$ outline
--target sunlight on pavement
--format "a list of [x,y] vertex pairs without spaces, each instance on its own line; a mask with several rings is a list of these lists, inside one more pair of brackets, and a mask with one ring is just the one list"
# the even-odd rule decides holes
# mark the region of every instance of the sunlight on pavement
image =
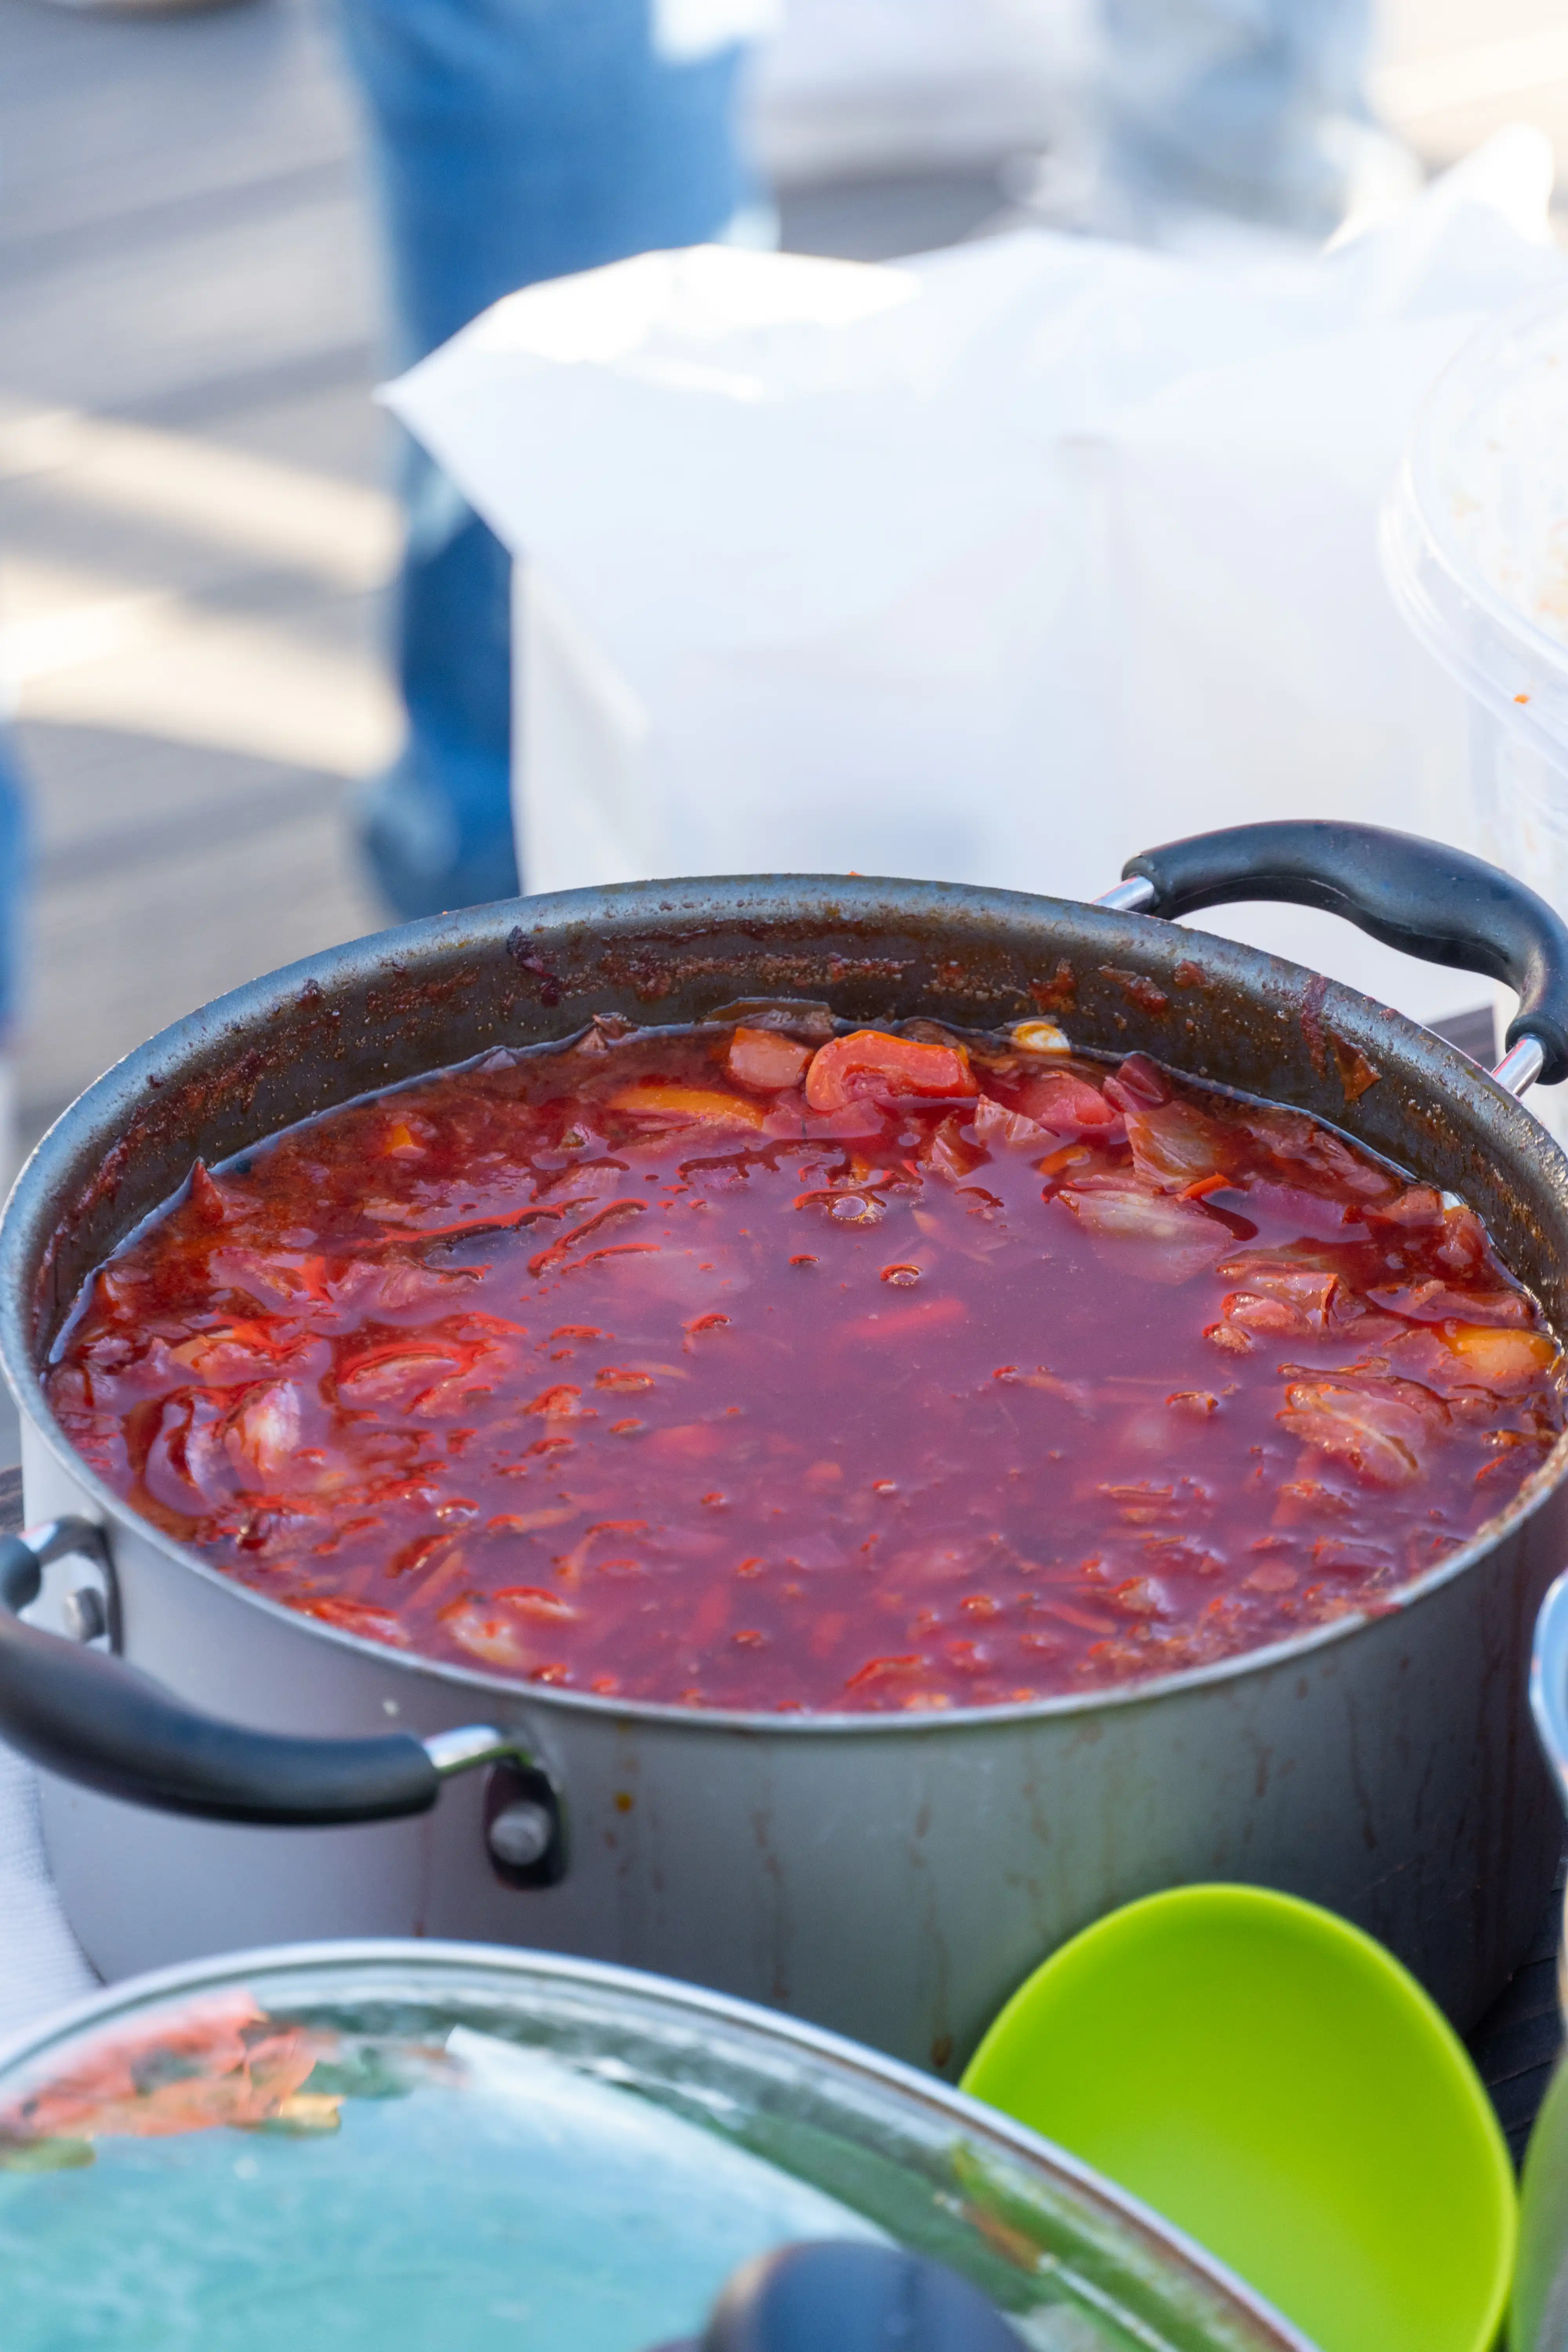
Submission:
[[67,409],[28,409],[0,395],[0,481],[48,477],[48,490],[63,500],[180,532],[205,545],[299,572],[343,589],[363,590],[379,586],[392,575],[398,551],[399,526],[395,501],[384,493],[312,468],[223,446],[208,439]]

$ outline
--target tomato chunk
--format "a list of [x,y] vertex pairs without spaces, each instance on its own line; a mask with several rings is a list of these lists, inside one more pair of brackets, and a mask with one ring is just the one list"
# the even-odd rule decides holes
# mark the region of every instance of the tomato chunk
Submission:
[[1029,1078],[1018,1092],[1016,1105],[1020,1113],[1058,1135],[1109,1129],[1116,1124],[1119,1114],[1092,1083],[1070,1072],[1054,1072]]
[[813,1056],[806,1080],[806,1101],[813,1110],[831,1111],[842,1108],[857,1097],[972,1097],[978,1092],[964,1049],[918,1042],[873,1030],[860,1030],[826,1044]]

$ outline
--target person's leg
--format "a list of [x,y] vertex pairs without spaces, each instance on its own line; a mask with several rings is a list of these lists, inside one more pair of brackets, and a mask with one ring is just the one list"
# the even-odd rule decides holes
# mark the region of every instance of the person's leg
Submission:
[[[393,364],[408,365],[510,289],[647,251],[720,236],[749,194],[733,130],[739,48],[674,64],[656,55],[647,0],[337,0],[351,62],[364,101],[376,197],[386,251]],[[424,454],[409,445],[403,464],[409,537],[396,613],[396,655],[408,717],[407,746],[396,767],[364,796],[364,845],[381,888],[399,914],[412,915],[506,895],[518,888],[510,816],[510,559]]]

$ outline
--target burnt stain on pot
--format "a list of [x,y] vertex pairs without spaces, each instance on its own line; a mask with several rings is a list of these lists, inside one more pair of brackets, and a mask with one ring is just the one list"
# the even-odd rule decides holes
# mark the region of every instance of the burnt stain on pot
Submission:
[[615,1748],[610,1765],[612,1786],[609,1815],[600,1833],[604,1848],[616,1858],[613,1864],[618,1891],[624,1901],[635,1894],[635,1879],[640,1850],[647,1836],[657,1836],[657,1820],[649,1821],[647,1809],[640,1805],[642,1764],[637,1723],[623,1717],[616,1721]]
[[1049,1895],[1045,1881],[1046,1850],[1052,1844],[1053,1835],[1047,1797],[1039,1763],[1035,1760],[1037,1752],[1031,1744],[1030,1759],[1018,1786],[1018,1800],[1028,1825],[1032,1862],[1037,1865],[1008,1873],[1008,1884],[1019,1890],[1027,1905],[1033,1927],[1030,1948],[1043,1954],[1053,1936]]
[[[956,2042],[952,2018],[952,1962],[937,1871],[927,1844],[932,1822],[931,1799],[922,1791],[918,1798],[906,1847],[910,1871],[910,1900],[918,1906],[921,1949],[928,1982],[921,2006],[934,2028],[929,2045],[932,2068],[940,2074],[952,2069]],[[976,2021],[972,2038],[977,2041],[979,2027],[989,2020]]]
[[1352,1790],[1360,1814],[1362,1837],[1368,1852],[1375,1852],[1378,1844],[1375,1823],[1375,1809],[1366,1777],[1362,1756],[1362,1730],[1360,1704],[1352,1693],[1347,1701],[1347,1761]]
[[994,985],[988,976],[973,974],[965,964],[956,962],[939,962],[927,984],[929,989],[950,998],[990,1004],[994,1001]]
[[[1052,1829],[1047,1797],[1038,1766],[1031,1763],[1020,1785],[1020,1797],[1028,1815],[1034,1843],[1042,1849],[1052,1843]],[[1031,1877],[1026,1877],[1023,1882],[1033,1901],[1038,1899],[1037,1883]]]
[[789,1879],[775,1842],[773,1780],[769,1760],[760,1749],[753,1749],[763,1788],[747,1811],[752,1839],[770,1898],[757,1906],[757,1926],[767,1954],[768,2000],[787,2008],[792,1999],[791,1958],[794,1935],[789,1905]]
[[1254,1797],[1260,1802],[1267,1794],[1271,1775],[1274,1755],[1274,1743],[1254,1733],[1250,1741],[1254,1758]]
[[1329,982],[1323,975],[1313,975],[1307,983],[1300,1013],[1300,1025],[1314,1072],[1321,1080],[1325,1076],[1327,1065],[1327,1045],[1321,1017],[1321,1010],[1328,992]]
[[1113,982],[1128,1001],[1141,1010],[1156,1018],[1164,1014],[1169,1007],[1169,995],[1141,973],[1112,965],[1101,965],[1101,976]]
[[1065,958],[1058,961],[1050,982],[1028,982],[1026,988],[1037,1011],[1043,1013],[1070,1013],[1076,1007],[1077,980],[1073,967]]
[[363,1002],[365,1018],[374,1023],[397,1023],[451,1006],[455,1000],[474,991],[480,978],[479,967],[468,966],[446,972],[422,973],[401,960],[394,960],[386,969],[386,978],[366,992]]
[[826,1002],[817,999],[776,995],[737,999],[713,1008],[706,1017],[717,1026],[726,1028],[739,1025],[777,1030],[803,1043],[818,1044],[834,1036],[840,1026]]
[[887,957],[847,957],[837,951],[785,954],[765,949],[743,961],[736,956],[690,952],[672,961],[648,950],[616,948],[599,958],[599,976],[612,985],[629,987],[640,1003],[661,1003],[697,982],[718,982],[732,987],[737,980],[751,979],[770,995],[841,987],[849,982],[899,984],[908,979],[909,961]]
[[506,951],[520,971],[531,976],[535,981],[540,1002],[549,1009],[561,1003],[564,984],[559,975],[541,954],[531,938],[520,926],[508,933],[505,944]]
[[1335,1035],[1331,1040],[1335,1063],[1346,1103],[1352,1104],[1370,1087],[1379,1083],[1383,1073],[1357,1049],[1347,1045]]

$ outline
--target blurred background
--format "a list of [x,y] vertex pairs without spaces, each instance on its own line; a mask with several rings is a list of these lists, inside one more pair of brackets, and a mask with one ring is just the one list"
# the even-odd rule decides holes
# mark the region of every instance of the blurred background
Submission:
[[[391,428],[370,396],[388,353],[355,105],[332,32],[310,0],[250,0],[191,11],[0,0],[0,707],[31,805],[35,850],[13,1063],[17,1143],[24,1148],[104,1066],[164,1024],[245,978],[388,920],[348,821],[353,789],[396,759],[403,717],[383,646],[402,525],[389,486]],[[745,140],[759,176],[754,231],[795,250],[876,259],[980,236],[1026,217],[1096,227],[1079,135],[1082,76],[1093,36],[1088,0],[795,0],[746,64]],[[1552,0],[1376,0],[1370,92],[1392,155],[1437,169],[1508,121],[1536,122],[1568,160],[1568,20]]]
[[[401,719],[383,659],[381,601],[398,558],[399,520],[387,490],[389,427],[370,399],[378,367],[378,297],[352,101],[331,36],[310,0],[250,0],[213,11],[163,16],[0,0],[0,664],[36,822],[37,866],[15,1066],[20,1140],[26,1144],[107,1064],[168,1021],[240,980],[384,920],[343,822],[346,793],[393,757]],[[1014,217],[1063,130],[1063,96],[1082,30],[1059,0],[797,0],[755,72],[753,137],[788,248],[879,259],[973,236]],[[1539,121],[1568,159],[1568,21],[1552,0],[1382,0],[1373,88],[1385,120],[1435,168],[1510,120]]]

